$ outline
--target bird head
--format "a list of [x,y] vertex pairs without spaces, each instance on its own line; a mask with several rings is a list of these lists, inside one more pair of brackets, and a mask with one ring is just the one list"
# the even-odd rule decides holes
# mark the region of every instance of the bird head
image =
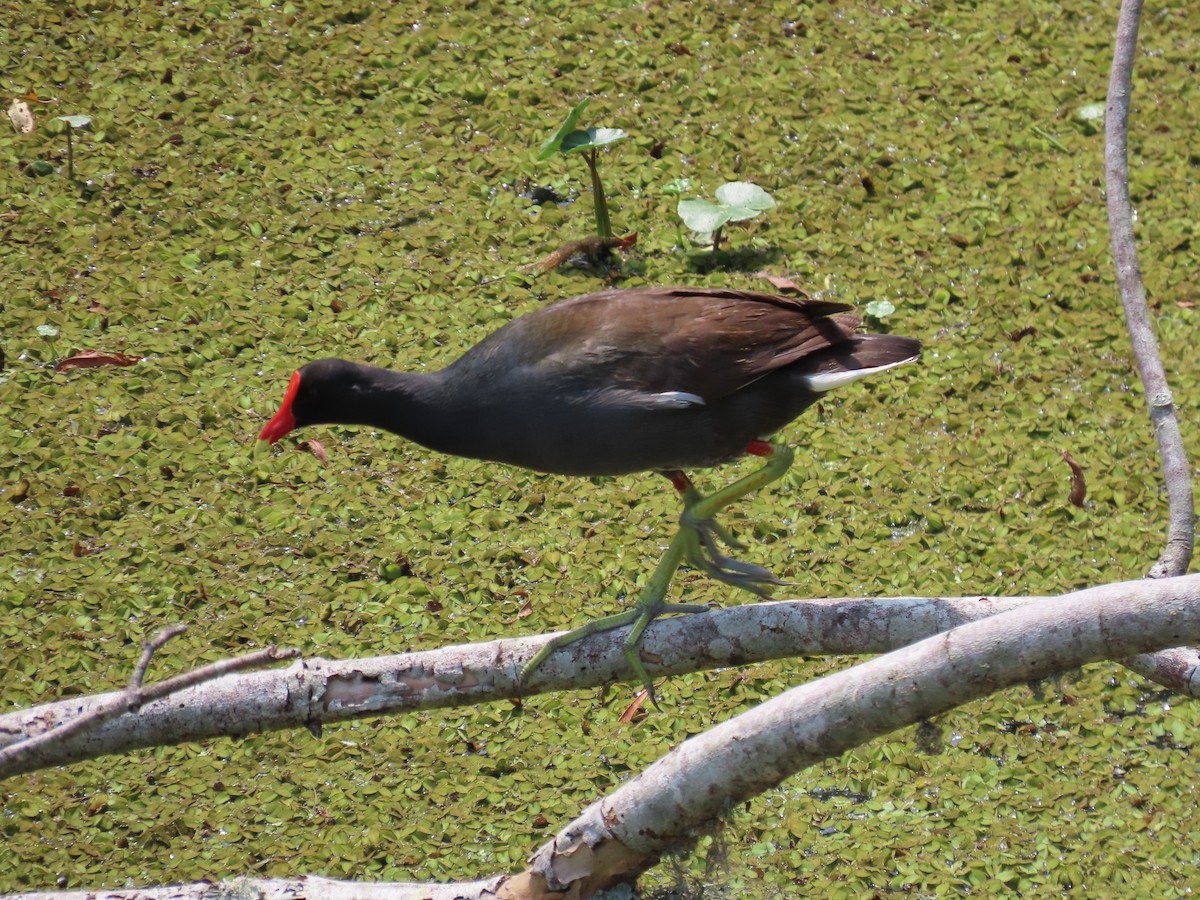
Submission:
[[294,410],[294,404],[302,382],[302,370],[297,370],[292,375],[283,401],[278,411],[261,431],[258,439],[273,444],[280,440],[297,427]]

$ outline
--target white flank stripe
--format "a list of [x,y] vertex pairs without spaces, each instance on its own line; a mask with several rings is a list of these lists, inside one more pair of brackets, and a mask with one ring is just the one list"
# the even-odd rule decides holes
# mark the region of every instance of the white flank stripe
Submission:
[[817,373],[801,377],[801,381],[808,389],[819,393],[826,392],[861,379],[913,361],[915,356],[900,361],[880,366],[844,371]]

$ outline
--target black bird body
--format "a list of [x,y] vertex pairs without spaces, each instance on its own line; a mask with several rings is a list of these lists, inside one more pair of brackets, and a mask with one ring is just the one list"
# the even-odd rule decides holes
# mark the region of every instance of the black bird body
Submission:
[[293,428],[314,424],[362,425],[388,430],[442,453],[501,462],[538,471],[568,475],[613,475],[651,470],[668,472],[720,464],[743,454],[750,443],[773,435],[815,402],[825,390],[916,358],[921,347],[916,340],[888,335],[857,335],[859,320],[846,305],[749,291],[679,287],[608,290],[554,303],[516,319],[497,330],[444,369],[428,373],[400,372],[333,359],[316,360],[298,372],[288,399],[261,436],[273,442]]
[[[437,451],[565,475],[611,475],[650,470],[666,474],[684,498],[680,528],[632,608],[590,622],[548,641],[521,669],[517,683],[523,684],[555,650],[594,634],[630,624],[622,646],[630,669],[653,696],[653,684],[638,652],[645,627],[662,613],[692,613],[707,607],[664,601],[675,570],[685,561],[721,581],[766,596],[768,585],[782,584],[767,569],[723,555],[717,544],[737,544],[713,518],[723,507],[783,476],[792,460],[793,450],[764,443],[832,388],[917,359],[921,344],[912,338],[856,333],[860,321],[846,305],[748,291],[674,287],[603,291],[556,303],[515,319],[487,337],[446,368],[430,373],[399,372],[335,359],[316,360],[294,373],[279,410],[259,436],[273,443],[297,427],[325,423],[369,426],[394,432]],[[767,458],[762,467],[707,497],[699,493],[682,470],[719,464],[748,452]]]

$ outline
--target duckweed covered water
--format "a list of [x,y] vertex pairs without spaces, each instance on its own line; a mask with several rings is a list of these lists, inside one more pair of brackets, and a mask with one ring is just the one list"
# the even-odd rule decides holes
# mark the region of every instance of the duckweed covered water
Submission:
[[[122,686],[145,636],[176,620],[191,625],[156,661],[158,676],[276,641],[328,656],[372,655],[562,627],[619,607],[671,534],[677,501],[659,477],[568,480],[435,455],[387,435],[323,428],[329,463],[290,450],[255,458],[252,442],[299,362],[331,353],[397,367],[439,367],[512,316],[603,284],[609,274],[568,266],[537,276],[521,268],[592,229],[586,172],[574,159],[535,165],[531,152],[585,94],[592,122],[631,134],[601,157],[614,229],[640,238],[612,274],[616,283],[763,286],[762,269],[859,306],[886,299],[897,311],[877,327],[922,338],[928,348],[920,366],[844,391],[786,432],[800,459],[786,482],[741,506],[728,521],[799,596],[1052,593],[1143,574],[1165,539],[1165,499],[1110,269],[1098,124],[1076,110],[1103,100],[1116,14],[1111,4],[662,4],[604,1],[586,4],[339,4],[27,5],[9,11],[0,67],[8,97],[26,96],[40,125],[57,114],[93,117],[73,146],[79,185],[67,182],[64,136],[0,130],[0,261],[6,286],[0,300],[0,673],[7,709]],[[456,879],[509,870],[586,804],[688,736],[792,685],[854,661],[800,660],[672,679],[664,712],[623,726],[628,691],[585,692],[333,727],[152,750],[12,779],[4,785],[0,891],[306,873],[366,879]],[[1200,823],[1189,765],[1197,709],[1108,664],[969,705],[922,734],[907,730],[794,778],[735,814],[679,871],[717,896],[1048,895],[1071,891],[1133,895],[1183,894],[1194,880]],[[1182,3],[1148,10],[1135,77],[1131,165],[1142,265],[1191,453],[1196,455],[1196,124],[1200,13]],[[699,197],[734,179],[760,184],[779,206],[738,230],[717,256],[687,241],[666,186],[687,177]],[[54,371],[52,363],[85,348],[145,357],[137,366]],[[675,592],[695,601],[744,602],[698,577],[681,578]],[[1071,507],[1065,449],[1084,467],[1087,506]],[[532,204],[531,188],[549,187],[569,202]],[[680,873],[665,865],[645,885],[672,883]]]

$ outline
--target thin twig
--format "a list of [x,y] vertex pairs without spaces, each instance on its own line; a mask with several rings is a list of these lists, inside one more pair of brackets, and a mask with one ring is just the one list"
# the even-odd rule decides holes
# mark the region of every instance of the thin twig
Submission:
[[1165,550],[1150,571],[1150,577],[1169,577],[1186,573],[1194,547],[1194,504],[1191,480],[1178,420],[1151,323],[1134,240],[1128,180],[1127,138],[1133,62],[1136,50],[1142,0],[1123,0],[1120,11],[1107,101],[1105,162],[1108,212],[1116,275],[1137,364],[1147,397],[1150,416],[1158,440],[1169,506],[1169,527]]
[[143,642],[143,652],[130,678],[129,691],[141,691],[146,670],[155,652],[176,636],[185,632],[187,628],[186,624],[179,623],[174,625],[163,628],[153,639]]
[[162,629],[153,639],[144,642],[141,656],[134,668],[128,687],[83,714],[60,725],[0,750],[0,774],[17,765],[50,743],[65,740],[85,730],[93,729],[127,712],[135,712],[147,703],[230,673],[255,668],[267,663],[298,656],[300,651],[293,649],[279,650],[275,645],[238,657],[219,661],[167,679],[149,687],[142,686],[146,670],[155,652],[173,638],[186,630],[186,625],[178,624]]
[[263,649],[233,658],[220,660],[191,671],[170,678],[143,690],[141,700],[143,704],[156,700],[202,683],[214,680],[228,674],[255,668],[264,664],[299,657],[301,652],[295,648],[280,649],[273,644]]

